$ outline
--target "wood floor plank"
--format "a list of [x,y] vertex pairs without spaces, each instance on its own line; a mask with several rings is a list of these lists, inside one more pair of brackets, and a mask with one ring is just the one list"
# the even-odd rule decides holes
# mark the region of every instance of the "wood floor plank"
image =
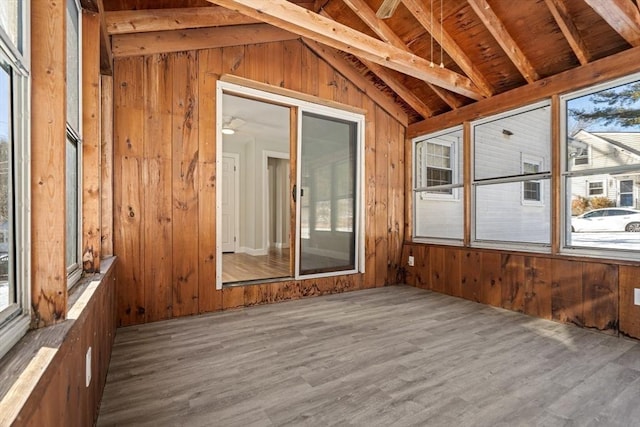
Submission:
[[445,425],[632,425],[638,418],[637,396],[640,391],[640,343],[468,301],[412,287],[392,286],[169,320],[118,329],[98,422],[99,426],[215,425],[220,426],[338,425],[368,426]]

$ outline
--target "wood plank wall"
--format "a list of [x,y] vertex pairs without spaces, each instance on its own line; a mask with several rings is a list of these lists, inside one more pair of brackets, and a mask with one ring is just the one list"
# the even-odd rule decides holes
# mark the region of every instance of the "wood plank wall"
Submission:
[[[116,59],[114,69],[114,251],[119,258],[117,270],[118,286],[117,297],[118,323],[122,326],[211,311],[384,285],[395,283],[404,239],[404,148],[405,128],[354,85],[297,39],[287,41]],[[224,74],[230,74],[328,99],[366,110],[365,184],[366,208],[366,273],[311,280],[281,282],[215,290],[215,193],[216,189],[215,152],[215,88],[217,79]]]
[[[640,339],[640,307],[633,305],[633,288],[638,286],[637,279],[640,275],[640,266],[632,266],[614,262],[585,259],[571,259],[555,256],[442,246],[406,242],[403,250],[404,280],[410,285],[538,317],[576,325],[612,334],[620,334]],[[415,267],[408,266],[408,255],[415,256]]]
[[[109,267],[104,269],[105,273],[95,291],[73,324],[68,330],[59,347],[54,346],[48,350],[56,349],[56,353],[11,425],[16,427],[21,426],[45,426],[50,425],[79,426],[92,426],[97,419],[99,407],[106,379],[116,327],[115,315],[115,268]],[[89,386],[85,386],[85,355],[88,347],[92,347],[92,378]],[[55,328],[64,328],[65,324],[58,324]]]

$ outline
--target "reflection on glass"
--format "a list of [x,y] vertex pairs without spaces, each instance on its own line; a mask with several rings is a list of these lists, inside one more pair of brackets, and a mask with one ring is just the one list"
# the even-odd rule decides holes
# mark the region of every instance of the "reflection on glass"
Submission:
[[22,4],[24,0],[2,0],[0,10],[0,26],[14,46],[22,53],[22,46],[20,22],[21,22],[20,17],[22,10]]
[[475,235],[476,240],[546,244],[550,244],[550,183],[549,179],[534,181],[542,187],[542,199],[540,204],[534,205],[523,203],[522,197],[523,183],[516,182],[476,186],[475,193],[476,212]]
[[76,141],[67,136],[66,153],[66,232],[67,237],[66,242],[66,262],[67,268],[72,267],[78,262],[78,149]]
[[0,312],[11,304],[16,302],[15,284],[11,284],[9,278],[9,267],[12,256],[11,251],[12,232],[10,212],[12,203],[11,180],[12,166],[11,157],[11,128],[12,124],[11,89],[11,77],[9,68],[0,67]]
[[[356,123],[326,117],[303,112],[302,122],[301,171],[304,192],[301,196],[301,223],[300,274],[306,274],[355,269],[355,232],[354,228],[356,156]],[[309,230],[308,223],[313,225]]]
[[79,101],[80,103],[79,92],[80,84],[79,80],[80,76],[79,72],[80,68],[79,53],[79,14],[78,9],[74,0],[67,0],[67,33],[66,37],[67,51],[67,65],[66,69],[67,77],[67,121],[74,131],[79,134]]
[[417,142],[415,149],[415,188],[420,189],[430,188],[436,186],[449,186],[449,187],[416,192],[414,197],[415,217],[414,221],[416,237],[451,239],[463,239],[463,212],[462,185],[463,181],[462,130],[458,129],[444,134]]
[[615,249],[636,251],[640,249],[640,119],[640,81],[634,81],[570,99],[566,103],[567,117],[565,153],[567,174],[565,181],[567,211],[566,220],[566,245],[570,247]]

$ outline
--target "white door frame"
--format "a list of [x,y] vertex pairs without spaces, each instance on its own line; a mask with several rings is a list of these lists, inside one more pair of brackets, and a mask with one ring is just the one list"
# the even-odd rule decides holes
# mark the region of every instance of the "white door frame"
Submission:
[[234,176],[234,212],[235,214],[233,219],[234,227],[234,252],[238,252],[239,243],[240,239],[239,216],[239,202],[240,192],[239,188],[240,166],[240,158],[239,154],[235,153],[231,153],[223,152],[222,157],[233,158],[235,167]]
[[263,183],[263,195],[262,199],[263,213],[263,243],[266,251],[269,251],[269,205],[269,187],[268,164],[268,158],[274,158],[287,160],[291,159],[289,153],[264,150],[262,153]]

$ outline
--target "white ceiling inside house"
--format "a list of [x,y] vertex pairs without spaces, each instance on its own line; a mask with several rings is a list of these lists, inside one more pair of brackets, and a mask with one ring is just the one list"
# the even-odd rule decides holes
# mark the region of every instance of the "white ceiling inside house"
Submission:
[[289,123],[290,115],[289,108],[264,102],[228,94],[223,94],[223,100],[222,115],[223,127],[228,124],[236,131],[234,135],[224,135],[224,143],[235,144],[243,144],[258,139],[265,141],[282,141],[288,144],[289,138]]

